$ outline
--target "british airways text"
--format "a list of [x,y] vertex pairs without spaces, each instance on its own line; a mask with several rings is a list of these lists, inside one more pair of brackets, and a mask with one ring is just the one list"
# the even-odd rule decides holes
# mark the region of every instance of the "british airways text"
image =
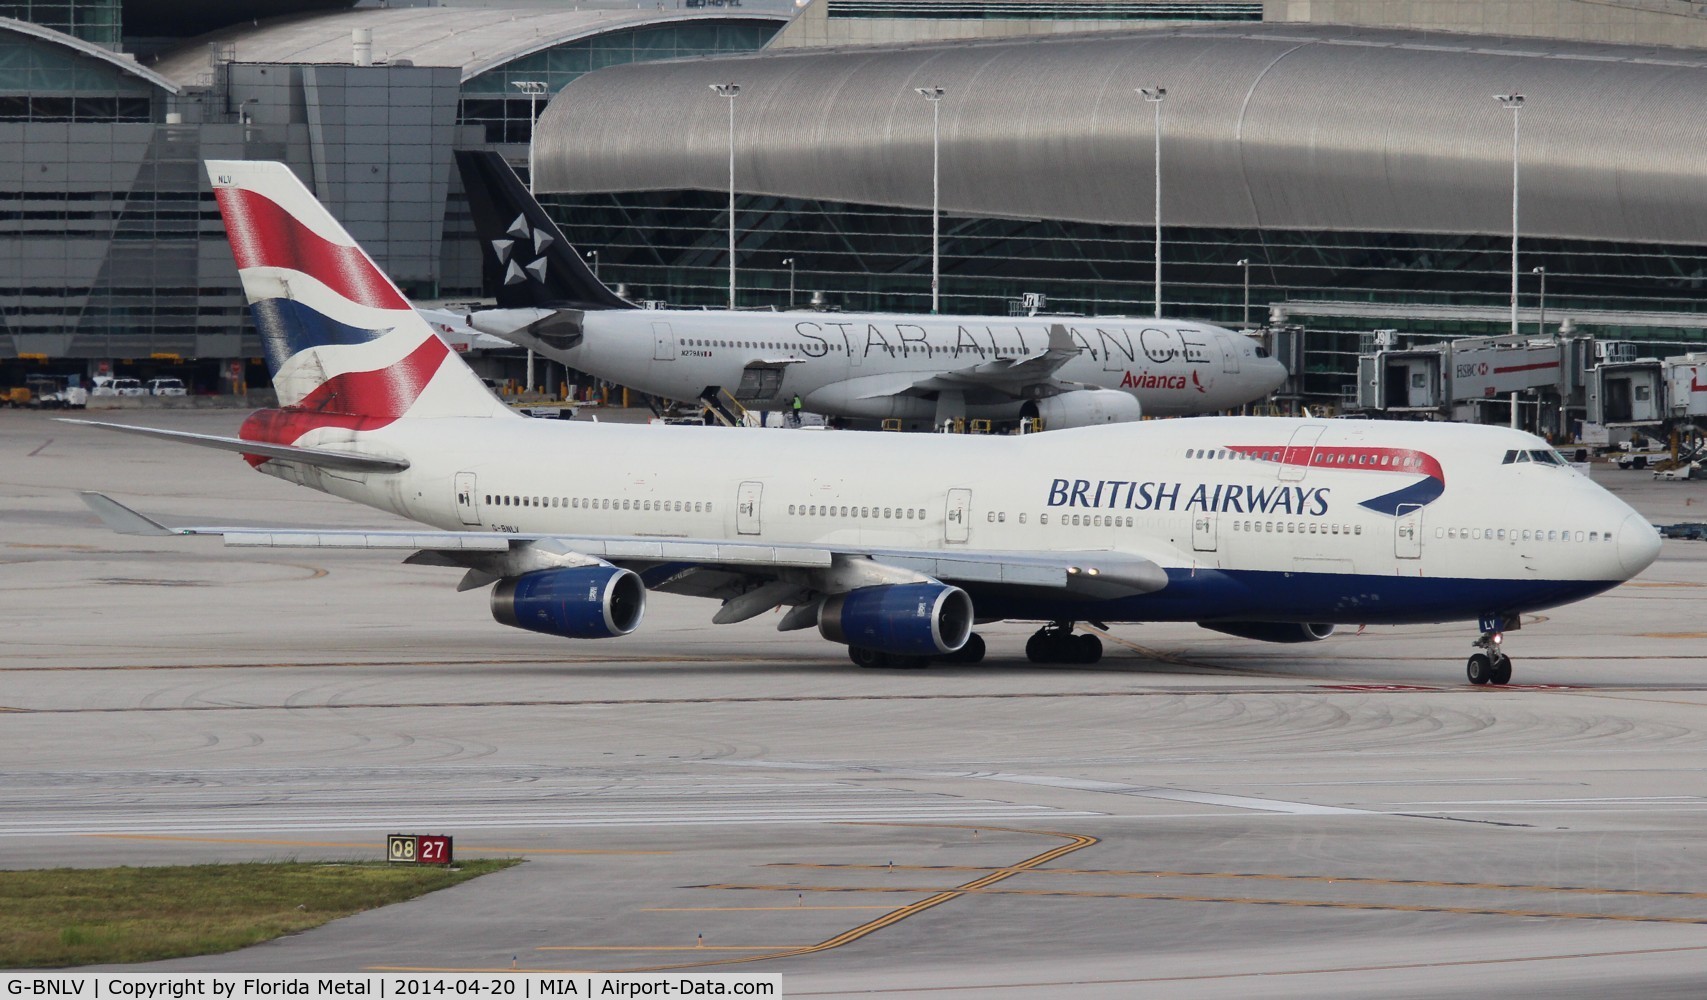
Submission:
[[1321,517],[1327,514],[1330,487],[1310,488],[1276,485],[1198,484],[1187,494],[1183,483],[1068,479],[1053,479],[1050,487],[1047,505],[1051,507],[1077,507],[1120,510],[1196,511],[1250,514],[1289,514]]

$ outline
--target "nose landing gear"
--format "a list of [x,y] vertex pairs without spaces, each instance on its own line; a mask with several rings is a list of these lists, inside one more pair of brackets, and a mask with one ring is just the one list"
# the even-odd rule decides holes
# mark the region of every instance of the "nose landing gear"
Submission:
[[1502,651],[1503,632],[1495,630],[1485,630],[1473,644],[1479,651],[1469,657],[1466,670],[1468,680],[1475,685],[1504,685],[1510,682],[1512,674],[1512,659]]

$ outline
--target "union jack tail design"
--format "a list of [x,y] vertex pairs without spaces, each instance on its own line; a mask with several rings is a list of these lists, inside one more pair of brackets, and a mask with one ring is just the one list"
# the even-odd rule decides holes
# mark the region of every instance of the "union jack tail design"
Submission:
[[208,161],[207,167],[251,311],[261,336],[281,408],[257,412],[243,427],[244,439],[298,445],[326,438],[323,429],[346,439],[349,432],[378,429],[404,417],[482,417],[511,415],[430,328],[391,281],[286,166],[278,162]]

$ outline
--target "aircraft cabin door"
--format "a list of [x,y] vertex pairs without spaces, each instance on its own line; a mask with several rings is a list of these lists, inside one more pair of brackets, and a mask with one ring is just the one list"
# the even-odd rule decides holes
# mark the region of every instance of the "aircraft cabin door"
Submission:
[[669,323],[653,322],[652,326],[655,346],[653,360],[658,361],[670,361],[676,356],[676,346],[674,334]]
[[1414,504],[1401,504],[1396,508],[1395,535],[1395,556],[1404,559],[1420,559],[1422,535],[1422,506]]
[[1316,443],[1325,431],[1325,427],[1320,425],[1306,425],[1296,430],[1286,448],[1279,476],[1280,481],[1296,482],[1304,479],[1314,453]]
[[1223,372],[1227,374],[1240,374],[1241,366],[1239,355],[1241,345],[1229,339],[1222,342],[1222,349],[1224,361]]
[[756,535],[760,533],[761,527],[760,515],[762,494],[762,483],[754,481],[740,483],[737,501],[737,534]]
[[1200,512],[1193,517],[1193,547],[1196,552],[1215,552],[1217,548],[1217,535],[1218,519],[1214,513],[1206,512]]
[[478,525],[480,521],[475,493],[476,487],[476,474],[469,472],[460,472],[455,475],[454,484],[456,495],[456,503],[461,523],[465,525]]
[[963,543],[968,541],[969,535],[971,491],[967,489],[952,489],[948,491],[945,523],[945,540],[950,543]]

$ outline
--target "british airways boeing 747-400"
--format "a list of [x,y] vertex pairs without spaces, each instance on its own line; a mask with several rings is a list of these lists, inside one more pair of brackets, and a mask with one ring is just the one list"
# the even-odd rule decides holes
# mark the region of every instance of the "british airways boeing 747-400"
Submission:
[[164,527],[97,493],[87,502],[122,532],[223,536],[228,545],[391,549],[411,553],[407,561],[464,569],[462,588],[491,587],[491,613],[504,624],[574,640],[617,637],[639,629],[650,590],[715,599],[714,623],[740,622],[781,606],[780,629],[817,629],[863,666],[918,666],[934,659],[975,663],[985,652],[975,624],[1004,618],[1044,623],[1026,647],[1034,662],[1091,662],[1101,654],[1097,638],[1072,632],[1075,622],[1183,621],[1258,641],[1324,640],[1337,624],[1479,621],[1481,636],[1467,669],[1474,683],[1506,683],[1512,672],[1499,635],[1523,613],[1583,599],[1627,581],[1657,558],[1658,534],[1638,513],[1567,466],[1543,440],[1509,429],[1465,425],[1224,417],[1122,424],[1019,437],[918,436],[635,426],[529,420],[508,412],[415,313],[398,290],[283,164],[215,161],[207,164],[281,404],[250,416],[235,439],[122,427],[240,453],[259,471],[421,522],[422,530],[364,532]]

